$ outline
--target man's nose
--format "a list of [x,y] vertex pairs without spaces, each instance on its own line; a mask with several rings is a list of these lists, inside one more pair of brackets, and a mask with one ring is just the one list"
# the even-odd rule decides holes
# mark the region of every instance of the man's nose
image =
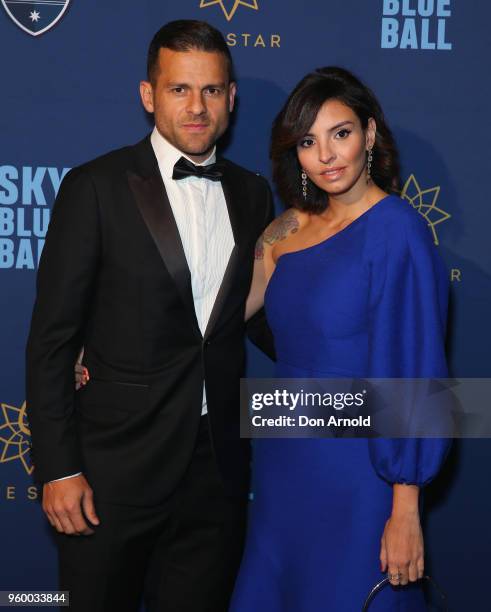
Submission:
[[200,90],[200,92],[191,92],[189,100],[188,111],[195,115],[200,115],[206,112],[206,107],[203,96],[203,94]]

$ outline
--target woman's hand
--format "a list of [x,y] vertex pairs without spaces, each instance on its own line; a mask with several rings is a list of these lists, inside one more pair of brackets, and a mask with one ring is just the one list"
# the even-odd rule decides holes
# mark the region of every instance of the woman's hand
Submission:
[[396,585],[404,585],[422,578],[424,571],[424,545],[418,506],[418,496],[419,490],[417,486],[394,484],[394,503],[392,513],[385,526],[381,541],[380,559],[382,572],[388,571],[391,584]]
[[82,364],[84,353],[84,347],[82,347],[79,354],[74,368],[75,376],[75,388],[77,391],[81,388],[86,385],[90,378],[88,369],[84,366]]
[[78,390],[82,387],[85,386],[90,378],[88,369],[77,362],[74,369],[75,375],[75,389]]

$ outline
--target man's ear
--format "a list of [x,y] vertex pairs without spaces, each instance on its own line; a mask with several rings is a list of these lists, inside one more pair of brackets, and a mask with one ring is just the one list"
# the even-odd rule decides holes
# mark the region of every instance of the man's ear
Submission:
[[153,88],[150,82],[146,81],[140,81],[140,94],[143,106],[147,112],[152,113],[154,112],[153,93]]
[[237,92],[237,86],[236,82],[232,81],[229,86],[229,111],[232,112],[234,107],[236,94]]

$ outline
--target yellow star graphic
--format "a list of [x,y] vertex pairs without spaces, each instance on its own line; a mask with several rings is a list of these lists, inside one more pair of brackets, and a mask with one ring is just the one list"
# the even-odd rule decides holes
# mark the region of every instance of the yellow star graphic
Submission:
[[401,198],[406,199],[426,220],[432,232],[435,245],[439,244],[436,228],[437,225],[449,219],[451,215],[436,205],[440,192],[440,186],[435,187],[422,190],[414,174],[411,174],[404,185],[401,194]]
[[255,10],[259,10],[258,0],[234,0],[234,2],[231,10],[229,12],[224,4],[224,0],[201,0],[200,4],[200,8],[205,8],[217,4],[220,6],[227,20],[227,21],[231,21],[237,10],[240,5]]
[[0,425],[0,463],[4,463],[15,460],[20,460],[28,474],[31,474],[34,468],[30,463],[29,448],[30,450],[30,432],[26,416],[26,404],[25,401],[20,409],[3,403],[1,405],[1,413],[3,416],[4,424]]

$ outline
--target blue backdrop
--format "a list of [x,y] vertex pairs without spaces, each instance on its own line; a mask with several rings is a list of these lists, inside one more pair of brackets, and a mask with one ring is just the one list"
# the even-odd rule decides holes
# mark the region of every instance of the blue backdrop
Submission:
[[[54,12],[52,3],[34,2],[22,14],[10,0],[2,0],[0,7],[0,41],[2,76],[0,127],[0,272],[1,278],[0,363],[0,511],[1,547],[0,589],[55,589],[56,579],[54,547],[33,486],[27,450],[30,435],[24,416],[24,348],[33,299],[36,270],[55,194],[66,170],[105,151],[139,140],[152,127],[139,102],[138,81],[145,76],[146,47],[155,31],[166,21],[178,18],[207,19],[225,34],[235,60],[239,84],[239,102],[231,131],[224,144],[227,157],[269,177],[268,145],[271,122],[291,88],[308,70],[325,65],[341,65],[353,71],[375,89],[400,146],[403,167],[404,197],[426,217],[448,269],[453,288],[448,352],[453,375],[461,377],[487,377],[490,370],[491,259],[488,239],[491,216],[488,198],[490,125],[488,108],[491,95],[489,33],[491,4],[450,0],[313,0],[303,3],[292,0],[183,0],[173,3],[160,0],[101,2],[94,0],[61,0]],[[456,443],[442,475],[427,491],[426,542],[430,571],[450,594],[451,610],[487,611],[491,494],[487,485],[491,443],[485,439]],[[272,373],[270,362],[249,346],[249,375],[262,376]],[[47,28],[56,16],[60,17],[54,27]]]

